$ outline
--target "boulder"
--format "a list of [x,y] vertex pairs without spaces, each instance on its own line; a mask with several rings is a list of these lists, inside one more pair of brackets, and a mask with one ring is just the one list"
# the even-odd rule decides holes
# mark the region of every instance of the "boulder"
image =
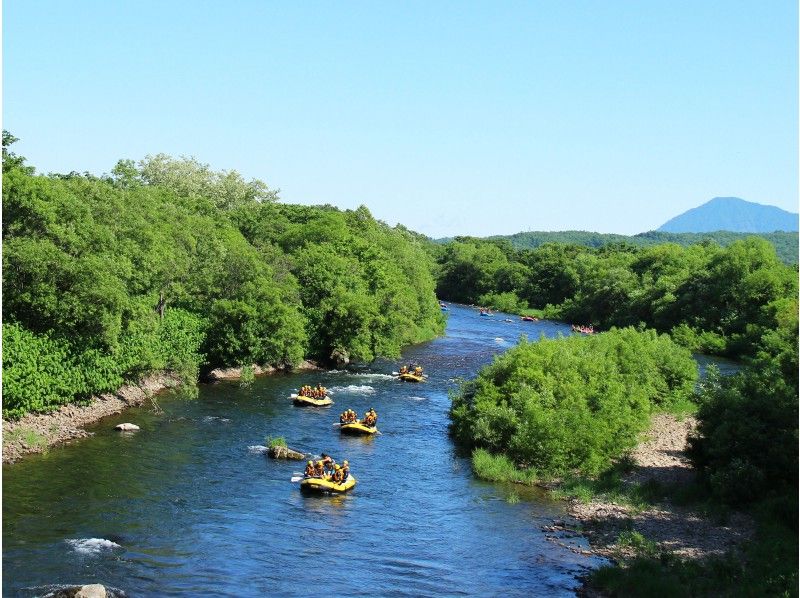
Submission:
[[318,364],[313,361],[309,360],[304,360],[292,368],[297,371],[316,371],[322,369]]
[[305,454],[283,446],[274,446],[269,448],[268,453],[271,458],[278,459],[305,460]]
[[[242,367],[232,367],[228,368],[218,368],[211,370],[207,375],[208,381],[236,380],[241,378],[243,369]],[[263,375],[272,374],[276,372],[277,368],[269,365],[261,366],[254,364],[251,367],[254,375],[258,376]]]
[[116,431],[117,430],[124,431],[136,431],[140,430],[140,427],[134,424],[130,423],[122,423],[115,426]]
[[105,587],[100,584],[89,584],[81,587],[75,595],[75,598],[106,598],[107,594]]
[[346,350],[340,349],[336,349],[331,353],[330,358],[337,368],[341,368],[347,366],[350,362],[349,354]]

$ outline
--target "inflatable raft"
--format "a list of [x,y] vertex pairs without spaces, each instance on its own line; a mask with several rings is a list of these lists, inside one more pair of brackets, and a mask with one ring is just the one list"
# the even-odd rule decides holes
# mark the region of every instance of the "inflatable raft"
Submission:
[[343,424],[340,427],[341,433],[355,435],[372,435],[378,432],[376,427],[371,427],[359,422]]
[[292,398],[295,405],[302,406],[314,406],[319,407],[324,406],[328,406],[334,404],[331,398],[327,396],[321,399],[293,394],[291,398]]
[[310,492],[329,493],[343,493],[348,491],[354,487],[356,483],[356,479],[350,474],[344,483],[338,484],[330,480],[316,477],[305,478],[301,481],[300,486],[301,490]]
[[412,382],[421,382],[424,380],[424,376],[418,376],[414,374],[410,373],[405,373],[397,375],[401,381],[402,380]]

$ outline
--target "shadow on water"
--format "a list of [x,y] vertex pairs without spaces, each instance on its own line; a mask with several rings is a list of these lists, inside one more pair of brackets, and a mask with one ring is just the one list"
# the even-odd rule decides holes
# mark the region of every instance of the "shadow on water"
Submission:
[[[194,401],[170,394],[159,397],[162,415],[141,407],[101,421],[91,429],[92,437],[3,468],[3,594],[33,596],[45,584],[102,582],[136,596],[211,595],[307,595],[311,587],[324,592],[336,577],[336,592],[359,595],[572,595],[577,575],[600,562],[548,542],[539,527],[562,514],[564,509],[536,489],[484,483],[472,478],[469,460],[457,455],[448,436],[448,392],[525,335],[532,339],[571,333],[565,324],[479,317],[474,309],[452,306],[446,336],[409,348],[402,359],[423,364],[430,377],[424,384],[403,383],[390,376],[399,364],[383,360],[354,370],[263,377],[243,386],[233,381],[201,386]],[[358,483],[350,494],[335,496],[305,495],[290,479],[305,466],[303,461],[273,461],[263,454],[267,436],[283,436],[291,447],[315,456],[325,452],[349,461]],[[379,437],[342,436],[335,424],[341,411],[349,407],[362,414],[372,406],[379,412]],[[333,390],[334,405],[331,409],[296,408],[288,397],[300,384],[319,382]],[[142,427],[136,434],[122,435],[112,430],[120,421],[133,421]]]

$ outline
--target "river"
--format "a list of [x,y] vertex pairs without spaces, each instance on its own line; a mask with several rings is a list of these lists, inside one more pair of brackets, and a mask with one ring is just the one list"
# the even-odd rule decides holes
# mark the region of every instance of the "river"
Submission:
[[[148,407],[133,409],[92,426],[93,436],[3,467],[3,596],[40,596],[59,584],[102,583],[132,596],[305,596],[311,594],[404,596],[573,595],[577,576],[601,562],[549,541],[540,527],[563,514],[563,507],[536,490],[484,483],[472,477],[469,460],[457,454],[447,434],[449,392],[524,334],[532,338],[570,334],[568,326],[554,322],[504,321],[507,316],[481,317],[471,308],[451,306],[446,336],[406,349],[403,360],[421,363],[430,377],[424,384],[402,383],[390,375],[397,362],[375,362],[365,369],[262,377],[247,386],[234,382],[201,386],[195,399],[172,393],[158,396],[161,414]],[[266,436],[284,436],[291,447],[314,454],[329,452],[339,461],[348,459],[358,484],[350,494],[331,497],[306,496],[289,479],[303,468],[303,462],[272,461],[263,454]],[[361,414],[372,406],[378,411],[380,435],[372,438],[342,437],[334,423],[348,406]],[[298,408],[287,398],[300,384],[320,382],[332,391],[335,405],[327,409]],[[126,420],[142,426],[138,433],[117,433],[112,427]],[[578,548],[586,545],[580,537],[560,540]]]

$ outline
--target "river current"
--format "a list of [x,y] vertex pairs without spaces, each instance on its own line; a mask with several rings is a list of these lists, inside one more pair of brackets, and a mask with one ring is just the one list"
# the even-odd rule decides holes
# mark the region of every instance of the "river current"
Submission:
[[[92,436],[3,467],[3,596],[40,596],[62,584],[102,583],[132,596],[303,596],[318,594],[401,596],[493,596],[572,595],[578,585],[577,576],[601,562],[566,548],[586,546],[581,537],[549,541],[540,528],[563,514],[563,507],[536,490],[481,482],[472,476],[469,459],[458,455],[448,435],[448,393],[524,335],[533,339],[571,333],[568,326],[551,321],[525,322],[514,316],[481,317],[473,308],[450,306],[446,336],[406,349],[402,361],[421,363],[430,377],[422,384],[403,383],[390,376],[398,362],[379,362],[354,370],[261,377],[246,386],[236,382],[201,385],[197,398],[187,398],[178,392],[158,395],[159,413],[150,404],[103,420],[90,428]],[[290,447],[315,455],[324,452],[349,461],[358,485],[349,494],[338,496],[305,496],[291,479],[305,462],[271,460],[264,454],[267,436],[284,436]],[[381,435],[368,438],[340,436],[337,414],[349,407],[361,413],[374,406]],[[320,409],[295,407],[288,396],[301,385],[320,383],[331,389],[334,406]],[[127,420],[142,427],[138,433],[118,433],[112,427]]]

